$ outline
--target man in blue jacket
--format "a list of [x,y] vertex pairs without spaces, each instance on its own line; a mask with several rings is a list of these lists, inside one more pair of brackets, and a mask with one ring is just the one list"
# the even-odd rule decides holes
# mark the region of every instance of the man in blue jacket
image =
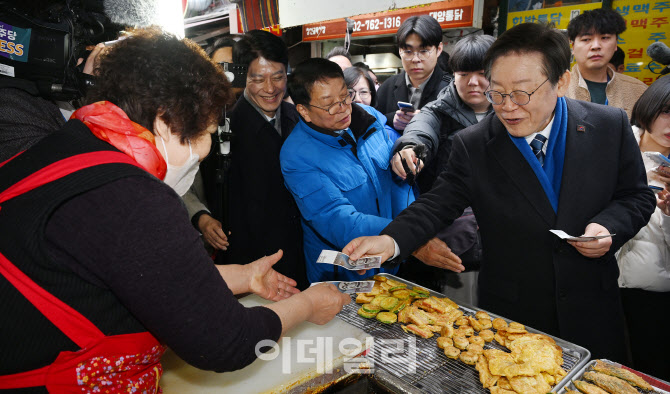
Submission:
[[[352,95],[345,84],[342,71],[335,63],[314,57],[297,66],[290,83],[291,94],[301,118],[284,144],[280,154],[281,169],[287,186],[293,195],[301,212],[308,280],[312,282],[332,280],[358,280],[362,278],[354,271],[349,271],[337,266],[315,263],[322,249],[340,250],[351,240],[359,236],[377,234],[402,210],[414,200],[410,187],[392,174],[388,160],[392,145],[384,129],[385,117],[372,107],[352,103]],[[380,271],[395,273],[399,267],[395,266]]]

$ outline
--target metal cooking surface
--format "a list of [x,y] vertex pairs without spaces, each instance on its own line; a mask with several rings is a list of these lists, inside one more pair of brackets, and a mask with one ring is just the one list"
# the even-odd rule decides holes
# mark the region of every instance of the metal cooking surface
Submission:
[[[344,306],[338,317],[370,334],[375,340],[371,356],[373,368],[383,370],[416,388],[417,392],[434,393],[479,393],[488,394],[489,390],[483,388],[479,380],[479,374],[474,367],[457,360],[447,358],[441,349],[437,347],[436,339],[439,333],[428,340],[403,331],[399,322],[389,326],[374,319],[367,319],[356,314],[361,305],[355,303],[355,294],[352,294],[352,303]],[[563,348],[564,369],[569,373],[561,382],[568,382],[575,366],[580,366],[588,361],[589,353],[585,349],[575,346],[571,349],[569,343],[557,339],[557,343]],[[484,349],[494,348],[509,352],[507,348],[500,345],[495,341],[485,343]],[[412,356],[411,352],[416,352],[415,372],[411,372],[412,366],[405,361]],[[410,287],[416,285],[395,276],[384,274],[388,277],[406,284]],[[476,310],[460,305],[466,316],[474,315]],[[412,337],[417,341],[415,347],[409,346]],[[399,350],[397,342],[398,339],[403,340],[403,345]],[[446,296],[431,291],[431,294],[442,298]],[[558,391],[563,384],[559,384],[551,391]],[[538,332],[528,326],[528,332]],[[384,339],[396,340],[386,344]],[[499,317],[490,312],[492,318]]]

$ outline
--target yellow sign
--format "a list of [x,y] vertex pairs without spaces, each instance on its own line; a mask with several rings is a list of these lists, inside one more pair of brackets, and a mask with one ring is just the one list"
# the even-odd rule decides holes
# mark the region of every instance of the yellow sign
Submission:
[[[637,78],[649,85],[661,76],[657,73],[665,67],[653,61],[646,53],[647,47],[656,41],[667,42],[670,35],[670,0],[614,0],[612,7],[626,20],[627,30],[619,36],[618,44],[626,55],[624,63],[625,67],[624,74]],[[566,29],[570,20],[584,11],[600,8],[603,3],[590,3],[578,5],[508,13],[507,29],[521,23],[532,22],[553,22],[558,29]]]

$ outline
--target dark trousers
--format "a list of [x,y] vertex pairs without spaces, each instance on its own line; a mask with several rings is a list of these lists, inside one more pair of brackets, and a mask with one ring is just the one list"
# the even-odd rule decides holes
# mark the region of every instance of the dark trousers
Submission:
[[633,362],[631,367],[639,371],[670,382],[670,342],[667,338],[667,331],[670,326],[670,292],[655,292],[632,288],[622,288],[621,293],[625,316],[630,339]]

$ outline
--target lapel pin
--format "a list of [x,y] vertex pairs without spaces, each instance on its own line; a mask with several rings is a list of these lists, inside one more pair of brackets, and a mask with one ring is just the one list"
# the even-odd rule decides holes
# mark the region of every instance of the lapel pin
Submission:
[[577,131],[580,132],[585,132],[586,130],[585,126],[581,125],[578,125],[577,127]]

